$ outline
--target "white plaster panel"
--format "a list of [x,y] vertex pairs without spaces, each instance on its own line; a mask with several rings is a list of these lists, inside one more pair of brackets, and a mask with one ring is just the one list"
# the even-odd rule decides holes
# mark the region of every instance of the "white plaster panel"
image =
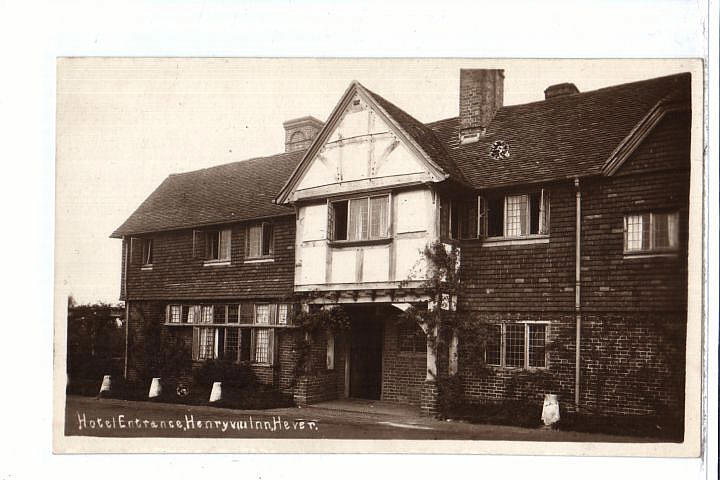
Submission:
[[302,189],[331,184],[336,182],[337,165],[336,160],[332,155],[325,156],[326,161],[324,162],[315,158],[301,180],[298,186],[298,189]]
[[368,177],[369,165],[369,150],[370,146],[369,142],[363,142],[359,143],[350,143],[342,147],[342,176],[344,181],[349,181],[363,179]]
[[389,281],[389,246],[382,246],[380,247],[366,247],[363,253],[363,282],[374,282]]
[[394,240],[396,251],[396,264],[395,281],[426,279],[426,261],[422,253],[427,242],[427,238],[413,238],[401,239],[397,238]]
[[326,245],[321,245],[317,246],[300,246],[301,275],[301,283],[305,285],[310,284],[320,284],[325,283],[326,257]]
[[327,221],[327,204],[322,204],[300,207],[299,214],[302,219],[302,237],[298,240],[302,241],[321,240],[326,239]]
[[426,170],[405,145],[401,142],[389,155],[387,159],[382,162],[377,171],[376,176],[378,177],[416,173],[420,173]]
[[356,259],[357,253],[355,249],[336,249],[332,251],[331,278],[329,283],[356,283]]
[[399,233],[424,231],[428,230],[429,219],[432,218],[431,211],[431,206],[428,192],[425,190],[416,190],[414,191],[397,192],[396,197],[396,232]]

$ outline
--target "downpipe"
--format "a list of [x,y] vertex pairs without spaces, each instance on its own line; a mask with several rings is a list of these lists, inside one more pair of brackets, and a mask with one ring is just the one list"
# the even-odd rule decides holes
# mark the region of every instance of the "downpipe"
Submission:
[[581,353],[580,355],[582,318],[581,313],[581,217],[581,200],[580,183],[579,178],[575,178],[574,182],[576,201],[576,229],[575,242],[576,246],[575,259],[575,317],[576,322],[575,357],[575,403],[576,409],[579,408],[580,400],[580,381]]

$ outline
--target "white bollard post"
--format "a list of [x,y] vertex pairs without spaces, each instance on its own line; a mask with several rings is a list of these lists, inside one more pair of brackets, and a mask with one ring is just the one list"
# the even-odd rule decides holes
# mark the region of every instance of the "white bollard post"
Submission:
[[111,388],[111,376],[109,375],[104,375],[100,389],[100,390],[99,394],[102,395],[103,393],[110,392]]
[[154,398],[159,397],[162,392],[162,389],[159,377],[153,377],[152,380],[149,393],[147,398]]
[[214,382],[213,385],[210,396],[209,402],[215,402],[221,400],[222,396],[222,383],[220,382]]
[[543,409],[541,418],[543,423],[545,427],[550,427],[554,424],[560,420],[560,413],[558,400],[556,394],[546,394],[543,405]]

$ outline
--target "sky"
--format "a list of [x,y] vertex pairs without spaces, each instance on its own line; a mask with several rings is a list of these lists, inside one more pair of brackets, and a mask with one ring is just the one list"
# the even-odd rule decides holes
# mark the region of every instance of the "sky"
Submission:
[[78,302],[118,302],[120,287],[121,241],[108,237],[168,175],[285,151],[283,121],[311,114],[324,122],[352,80],[357,80],[423,122],[457,116],[459,68],[501,68],[505,69],[504,104],[509,105],[543,100],[543,90],[554,83],[573,82],[582,91],[691,70],[688,63],[681,61],[609,61],[545,60],[527,61],[460,59],[396,59],[372,60],[325,59],[123,58],[59,58],[57,69],[56,204],[56,288],[73,295]]

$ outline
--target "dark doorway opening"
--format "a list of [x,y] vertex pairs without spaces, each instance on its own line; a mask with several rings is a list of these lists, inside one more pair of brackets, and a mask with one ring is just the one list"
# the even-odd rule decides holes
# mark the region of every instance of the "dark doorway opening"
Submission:
[[350,365],[350,397],[379,400],[381,396],[382,364],[383,321],[368,315],[365,319],[361,317],[351,320]]

